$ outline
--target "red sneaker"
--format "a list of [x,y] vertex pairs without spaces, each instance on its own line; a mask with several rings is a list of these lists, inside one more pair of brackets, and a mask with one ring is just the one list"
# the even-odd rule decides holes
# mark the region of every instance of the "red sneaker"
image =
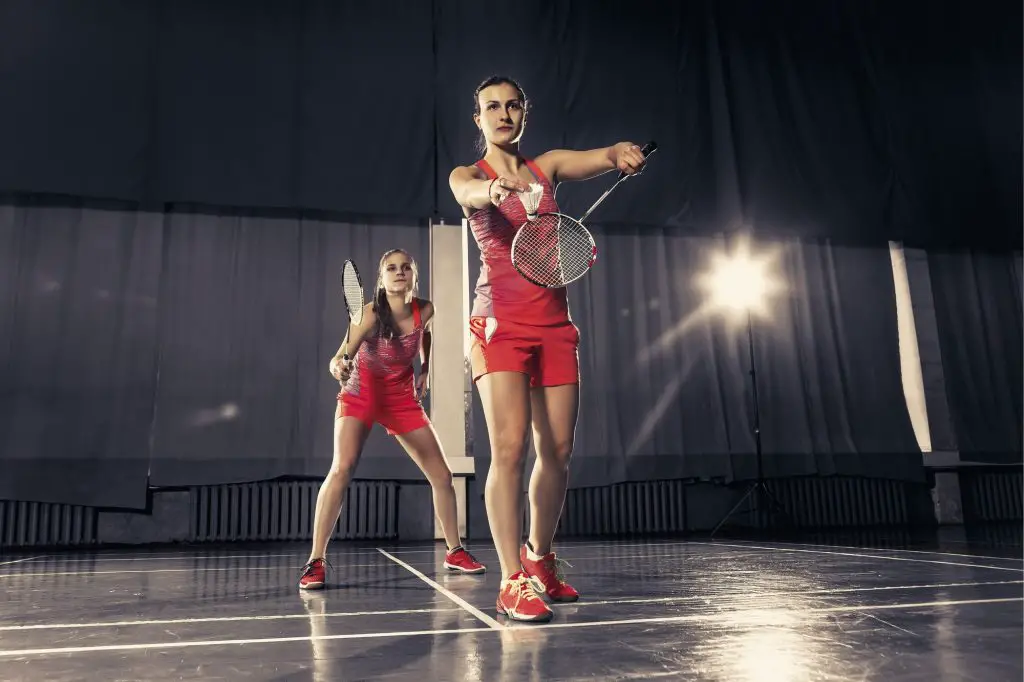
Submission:
[[460,546],[447,553],[444,563],[444,567],[449,570],[469,574],[480,574],[486,572],[486,567],[475,559],[467,550]]
[[541,557],[537,562],[529,559],[527,545],[522,545],[520,552],[520,558],[522,567],[537,591],[545,593],[552,602],[573,602],[579,600],[579,595],[576,590],[565,582],[561,566],[570,564],[557,558],[553,551]]
[[553,614],[551,610],[537,595],[533,588],[529,578],[523,571],[514,574],[507,580],[503,582],[496,603],[497,613],[505,616],[512,620],[531,622],[545,622],[551,620]]
[[323,558],[315,559],[304,566],[302,570],[303,571],[299,581],[299,588],[306,590],[322,589],[325,585],[326,579],[326,563]]

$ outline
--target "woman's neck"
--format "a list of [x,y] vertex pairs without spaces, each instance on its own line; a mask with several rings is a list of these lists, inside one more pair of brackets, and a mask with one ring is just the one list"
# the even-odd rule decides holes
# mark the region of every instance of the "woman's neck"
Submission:
[[519,152],[518,143],[507,145],[500,145],[489,144],[485,157],[489,165],[501,174],[500,170],[506,170],[513,174],[518,174],[519,171],[523,164],[523,160]]
[[393,312],[406,312],[410,302],[411,302],[411,297],[408,293],[397,294],[387,293],[387,299],[389,306]]

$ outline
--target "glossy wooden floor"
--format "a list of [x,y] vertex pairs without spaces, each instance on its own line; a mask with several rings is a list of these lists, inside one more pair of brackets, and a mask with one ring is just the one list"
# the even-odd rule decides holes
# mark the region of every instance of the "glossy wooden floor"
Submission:
[[584,596],[577,604],[555,606],[556,618],[548,625],[509,624],[493,613],[498,579],[494,550],[482,545],[471,549],[495,570],[478,577],[449,575],[441,567],[442,551],[432,546],[331,545],[334,585],[322,592],[301,594],[295,585],[307,547],[290,545],[6,555],[0,558],[0,680],[494,680],[665,679],[741,681],[837,680],[1018,681],[1022,679],[1024,565],[1019,542],[944,543],[882,548],[863,545],[681,540],[568,542],[560,545],[573,583]]

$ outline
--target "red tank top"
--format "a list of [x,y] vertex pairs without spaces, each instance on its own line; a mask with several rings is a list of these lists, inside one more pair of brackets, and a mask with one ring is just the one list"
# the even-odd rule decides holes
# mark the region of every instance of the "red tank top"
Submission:
[[[570,320],[566,288],[548,289],[530,283],[515,270],[511,260],[511,245],[517,229],[528,220],[525,208],[517,195],[513,192],[497,207],[492,205],[474,212],[468,219],[473,235],[481,253],[481,270],[476,286],[472,315],[514,320],[526,324],[546,326],[563,324]],[[544,188],[538,212],[559,212],[551,184],[532,160],[525,159],[526,165]],[[494,170],[484,159],[475,163],[491,179],[498,177]]]
[[416,356],[420,351],[422,336],[421,312],[418,299],[414,298],[411,302],[414,325],[413,330],[406,334],[390,339],[385,339],[379,334],[373,334],[364,340],[354,359],[354,368],[341,392],[346,393],[358,394],[363,383],[369,381],[382,385],[403,388],[412,382],[414,373],[413,364]]

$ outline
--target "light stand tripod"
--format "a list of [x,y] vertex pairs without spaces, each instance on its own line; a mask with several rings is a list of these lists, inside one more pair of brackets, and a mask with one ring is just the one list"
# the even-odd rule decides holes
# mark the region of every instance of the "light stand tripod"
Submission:
[[[712,539],[729,518],[750,498],[752,507],[747,511],[756,513],[759,522],[763,502],[767,504],[769,511],[773,512],[789,521],[793,520],[771,492],[765,482],[763,474],[763,458],[759,417],[759,403],[758,399],[754,347],[753,328],[750,309],[747,309],[747,324],[750,368],[749,372],[752,384],[754,428],[757,469],[757,480],[749,485],[746,491],[730,511],[724,515],[711,533]],[[772,525],[770,516],[768,526]]]

